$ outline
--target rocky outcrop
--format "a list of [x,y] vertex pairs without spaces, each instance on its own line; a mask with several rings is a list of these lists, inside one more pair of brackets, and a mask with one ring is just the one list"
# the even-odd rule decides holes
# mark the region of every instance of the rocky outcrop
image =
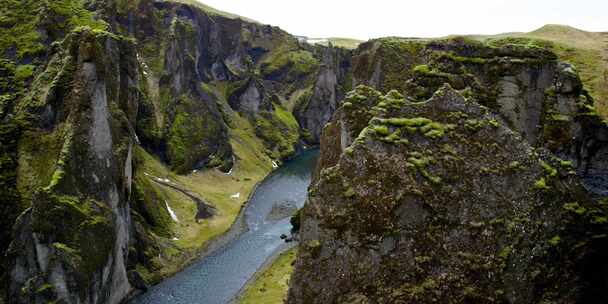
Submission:
[[273,111],[271,98],[266,91],[262,82],[258,79],[253,77],[245,81],[243,86],[235,88],[229,97],[229,102],[232,109],[251,115],[257,114],[261,111]]
[[[0,23],[0,121],[0,213],[0,252],[9,254],[0,263],[0,291],[16,303],[44,303],[56,300],[68,303],[119,303],[133,287],[141,288],[162,278],[157,258],[171,243],[171,220],[164,197],[155,188],[154,181],[143,172],[143,158],[152,154],[177,173],[217,167],[227,173],[238,159],[231,147],[235,134],[261,139],[260,151],[278,162],[294,154],[300,141],[300,127],[292,112],[297,95],[319,82],[325,91],[331,91],[332,81],[316,81],[325,55],[325,48],[307,45],[278,28],[209,11],[202,7],[167,1],[68,1],[9,1],[0,3],[0,9],[9,12]],[[201,221],[213,215],[213,207],[196,200]],[[341,94],[326,95],[334,105]],[[331,63],[333,70],[338,71],[338,63]]]
[[[127,278],[126,262],[128,255],[131,222],[129,205],[132,177],[132,152],[135,141],[134,125],[138,99],[137,88],[132,86],[138,83],[138,65],[134,62],[135,48],[133,43],[104,32],[94,32],[89,29],[81,29],[69,35],[51,59],[44,73],[36,79],[33,92],[22,105],[18,115],[29,115],[33,118],[20,141],[21,160],[26,161],[28,157],[34,157],[29,164],[20,163],[19,182],[35,190],[31,198],[31,207],[20,216],[15,225],[14,240],[8,251],[10,276],[9,303],[45,303],[56,301],[67,303],[118,303],[132,290]],[[48,162],[37,158],[37,147],[50,147],[44,153]],[[47,177],[40,172],[50,172]],[[37,188],[36,184],[47,185]],[[40,112],[48,114],[36,116]]]
[[579,175],[583,177],[587,186],[596,193],[602,195],[607,191],[602,176],[608,176],[605,165],[607,160],[605,135],[608,130],[606,125],[593,108],[593,101],[582,85],[573,67],[558,60],[555,54],[545,47],[537,46],[526,40],[518,42],[507,39],[486,44],[465,38],[459,37],[450,39],[429,41],[388,38],[370,41],[356,50],[353,59],[353,68],[356,82],[370,85],[385,93],[395,88],[410,100],[422,101],[428,98],[444,83],[448,83],[466,97],[489,108],[501,118],[509,127],[518,132],[534,147],[544,147],[562,158],[572,161]]
[[[575,275],[565,277],[581,260],[596,261],[587,255],[603,238],[596,231],[605,223],[602,207],[587,199],[569,168],[576,171],[596,195],[606,194],[607,128],[593,110],[593,103],[570,66],[559,63],[547,49],[513,43],[482,44],[460,39],[425,41],[386,39],[371,41],[354,51],[306,44],[278,28],[211,11],[193,4],[150,0],[66,1],[0,1],[0,10],[10,12],[0,20],[0,232],[0,251],[7,254],[0,266],[0,290],[8,289],[11,302],[119,303],[129,291],[161,279],[159,259],[173,235],[167,203],[142,168],[143,158],[152,153],[177,174],[215,167],[228,173],[237,160],[231,144],[243,137],[260,140],[259,152],[276,161],[292,156],[301,140],[324,146],[320,168],[346,168],[355,162],[384,163],[367,157],[386,156],[402,163],[383,173],[371,168],[360,168],[371,176],[407,171],[409,175],[390,176],[390,185],[415,181],[410,190],[432,196],[438,186],[446,198],[458,199],[457,194],[443,189],[453,160],[457,169],[484,172],[470,175],[469,184],[455,184],[472,192],[482,177],[497,175],[488,185],[501,188],[501,178],[522,189],[530,181],[541,190],[516,193],[520,209],[488,213],[503,218],[512,234],[489,242],[493,248],[461,248],[452,238],[472,235],[465,224],[455,226],[451,213],[415,207],[412,212],[432,222],[428,225],[398,213],[406,226],[443,227],[456,235],[429,235],[428,240],[440,239],[474,258],[486,259],[506,286],[492,279],[485,290],[470,295],[487,297],[489,290],[514,301],[542,296],[514,283],[507,261],[520,263],[543,275],[522,276],[523,285],[533,282],[547,291],[552,280],[563,279],[566,286],[579,286],[568,293],[541,295],[548,299],[573,299],[593,291],[597,282],[583,265]],[[372,233],[347,227],[358,219],[328,202],[326,210],[314,195],[302,218],[308,240],[304,252],[329,254],[313,237],[326,235],[316,222],[336,220],[341,230],[354,229],[346,243],[353,248],[369,241],[373,252],[377,235],[385,239],[383,224],[393,217],[371,208]],[[387,104],[425,101],[435,94],[433,101],[420,108],[409,105],[393,114],[427,116],[434,121],[408,119],[397,135],[394,126],[379,119],[370,125],[372,117],[393,118],[383,110]],[[539,255],[541,260],[558,251],[545,270],[537,268],[522,253],[533,244],[517,240],[523,230],[539,232],[534,237],[544,251],[546,238],[557,245]],[[500,139],[513,154],[498,161],[500,170],[470,150]],[[541,218],[533,213],[535,222],[519,222],[535,203],[546,208],[551,221],[540,227]],[[365,89],[349,97],[339,116],[321,132],[356,83],[372,85],[384,94]],[[462,158],[435,147],[414,133],[432,142],[457,139]],[[503,162],[510,160],[526,164],[522,179],[513,181]],[[476,211],[463,219],[484,221],[489,215],[479,205],[470,210],[459,200],[458,211]],[[312,280],[310,290],[296,284],[292,293],[304,302],[321,287]],[[557,250],[572,245],[571,229],[579,229],[581,241],[596,236],[567,254]],[[380,248],[415,248],[411,229],[407,245],[394,237]],[[458,95],[445,88],[446,97],[434,93],[447,82],[468,99],[463,107]],[[558,193],[569,199],[562,213],[548,205],[548,195],[561,203]],[[513,257],[505,254],[503,271],[492,254],[511,245]],[[394,151],[389,144],[404,145],[409,142],[425,151]],[[350,204],[366,190],[354,187],[344,189]],[[213,215],[212,207],[191,196],[200,205],[200,219]],[[320,171],[315,174],[319,194],[329,179]],[[444,267],[457,272],[466,267],[447,258]],[[444,117],[459,107],[471,119]],[[465,203],[491,198],[488,193],[474,193]],[[357,295],[344,301],[361,299],[357,280],[343,291],[357,290]],[[392,205],[405,199],[388,191],[385,196]],[[444,283],[422,263],[420,273]],[[377,150],[355,157],[351,153],[367,146]],[[507,207],[506,198],[500,197],[490,207]],[[549,152],[521,154],[534,148],[546,148]],[[426,287],[407,282],[416,291],[426,292]],[[567,263],[563,270],[555,269],[553,261]],[[434,163],[433,152],[448,158]],[[356,257],[380,259],[361,251]],[[472,287],[472,273],[461,280]],[[396,92],[383,96],[394,88],[406,96],[407,102]],[[467,168],[468,157],[480,162]],[[345,169],[344,181],[356,173]],[[343,267],[356,277],[359,270]],[[465,134],[474,137],[464,147]],[[336,289],[321,297],[330,300]],[[513,139],[519,135],[531,146]],[[494,235],[503,233],[491,223]],[[310,262],[304,254],[300,266]],[[569,216],[579,216],[572,225]],[[445,226],[443,212],[451,225]],[[592,285],[576,285],[577,280]]]
[[560,159],[543,149],[534,148],[490,109],[464,97],[448,85],[440,88],[428,101],[413,103],[394,90],[384,95],[374,89],[362,86],[350,93],[323,134],[320,165],[309,192],[309,199],[301,214],[299,254],[291,282],[288,303],[543,303],[583,303],[600,301],[608,277],[594,270],[607,268],[601,252],[606,245],[607,211],[605,203],[593,200],[579,181],[570,162]]

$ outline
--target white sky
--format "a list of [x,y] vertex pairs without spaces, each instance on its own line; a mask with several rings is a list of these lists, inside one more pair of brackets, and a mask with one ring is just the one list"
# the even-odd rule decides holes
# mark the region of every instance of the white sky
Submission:
[[453,34],[492,34],[517,31],[530,31],[550,23],[565,24],[589,31],[608,31],[608,0],[415,0],[301,0],[297,1],[291,0],[198,0],[215,8],[247,17],[263,23],[279,26],[292,34],[313,37],[346,37],[364,39],[387,36],[418,37],[435,37]]

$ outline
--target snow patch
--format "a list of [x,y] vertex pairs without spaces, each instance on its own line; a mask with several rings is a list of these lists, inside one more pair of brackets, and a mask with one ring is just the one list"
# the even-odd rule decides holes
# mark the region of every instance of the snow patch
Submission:
[[179,222],[179,221],[175,213],[171,208],[166,200],[165,201],[166,207],[171,217],[174,222]]

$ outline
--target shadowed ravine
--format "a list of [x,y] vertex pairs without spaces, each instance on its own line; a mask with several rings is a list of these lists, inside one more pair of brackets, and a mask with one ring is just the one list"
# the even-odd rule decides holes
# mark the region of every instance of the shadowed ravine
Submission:
[[286,246],[284,241],[280,239],[280,234],[288,234],[291,227],[288,218],[277,221],[271,221],[265,220],[275,203],[290,202],[302,207],[307,196],[307,189],[310,182],[311,174],[318,155],[318,149],[304,152],[274,172],[260,184],[248,203],[245,212],[245,219],[248,230],[223,247],[172,277],[151,288],[148,292],[139,296],[129,303],[165,303],[188,304],[196,303],[215,304],[224,304],[231,300],[243,286],[271,255]]

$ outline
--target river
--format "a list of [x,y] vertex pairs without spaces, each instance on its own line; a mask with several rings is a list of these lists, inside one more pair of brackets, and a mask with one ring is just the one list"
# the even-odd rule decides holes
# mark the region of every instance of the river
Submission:
[[245,220],[248,230],[224,246],[220,248],[173,276],[152,287],[146,292],[136,297],[129,303],[136,304],[224,304],[230,301],[272,254],[287,247],[285,242],[280,239],[281,234],[289,235],[290,227],[289,218],[278,220],[271,220],[267,218],[276,203],[282,204],[295,203],[298,207],[302,207],[307,197],[307,191],[318,154],[318,150],[308,150],[289,161],[269,175],[258,187],[245,208]]

